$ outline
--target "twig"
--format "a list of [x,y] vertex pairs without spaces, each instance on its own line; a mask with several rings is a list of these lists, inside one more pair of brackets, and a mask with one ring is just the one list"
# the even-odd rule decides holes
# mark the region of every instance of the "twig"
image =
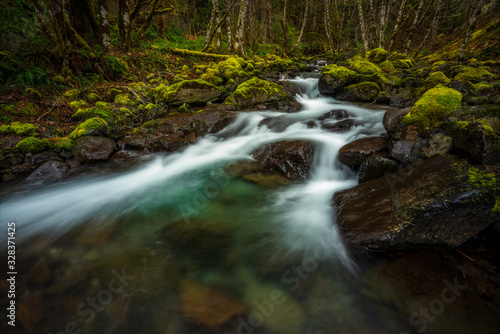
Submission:
[[56,103],[52,105],[51,109],[47,112],[41,115],[37,120],[40,121],[41,118],[48,114],[53,110],[56,105],[58,105],[58,103]]
[[481,267],[487,271],[497,276],[498,277],[500,277],[500,274],[497,273],[491,270],[478,262],[462,252],[460,250],[456,249],[456,251],[468,259]]

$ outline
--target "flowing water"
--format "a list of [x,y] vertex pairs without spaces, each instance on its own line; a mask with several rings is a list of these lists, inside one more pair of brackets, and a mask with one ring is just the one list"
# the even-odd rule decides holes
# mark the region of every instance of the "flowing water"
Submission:
[[[395,333],[407,326],[407,315],[398,314],[394,307],[378,301],[362,279],[363,265],[355,261],[339,235],[331,205],[333,193],[357,184],[356,173],[336,160],[338,148],[355,139],[382,134],[383,109],[361,107],[318,96],[316,79],[292,79],[304,94],[298,99],[304,108],[296,113],[261,111],[241,113],[235,122],[219,133],[205,137],[182,152],[157,157],[128,171],[85,177],[10,195],[1,202],[1,225],[16,221],[18,325],[27,333],[73,333],[184,333]],[[310,141],[316,144],[316,152],[309,178],[302,182],[276,188],[264,188],[229,175],[226,168],[234,163],[252,159],[251,153],[256,149],[272,142],[298,139]],[[342,134],[331,132],[314,125],[318,117],[334,109],[344,109],[358,124]],[[276,118],[280,126],[271,128],[258,124],[265,118]]]

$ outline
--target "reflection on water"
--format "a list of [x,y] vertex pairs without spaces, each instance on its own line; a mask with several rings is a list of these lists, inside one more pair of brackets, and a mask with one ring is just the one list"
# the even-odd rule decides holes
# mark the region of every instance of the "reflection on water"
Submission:
[[[15,196],[2,203],[1,222],[17,221],[17,322],[23,333],[204,333],[392,333],[409,329],[408,315],[400,312],[396,306],[379,298],[371,285],[373,281],[362,265],[352,260],[337,231],[330,203],[333,193],[356,184],[355,173],[336,161],[338,148],[353,139],[382,133],[382,112],[339,103],[331,99],[317,97],[316,80],[297,79],[297,83],[305,94],[301,99],[303,110],[297,113],[260,112],[244,113],[228,128],[217,135],[207,137],[182,152],[158,158],[131,171],[67,182]],[[308,181],[276,189],[266,188],[229,176],[225,169],[233,163],[251,158],[252,151],[268,143],[302,138],[316,143],[316,156]],[[333,133],[306,124],[333,109],[342,109],[361,123],[347,132]],[[268,117],[281,117],[285,125],[278,132],[258,124]],[[2,308],[8,302],[2,298]]]

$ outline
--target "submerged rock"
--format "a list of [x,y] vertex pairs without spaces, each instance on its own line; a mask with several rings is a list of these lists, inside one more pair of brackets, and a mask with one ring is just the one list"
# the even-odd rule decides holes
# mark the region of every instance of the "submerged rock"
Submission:
[[30,174],[26,180],[30,182],[40,182],[49,183],[58,181],[62,181],[65,172],[69,169],[68,165],[63,162],[59,161],[48,161],[38,168],[31,174]]
[[[449,155],[439,155],[424,161],[417,162],[397,172],[378,179],[366,182],[352,188],[338,192],[334,196],[333,201],[337,215],[337,222],[344,238],[355,246],[374,251],[385,251],[397,249],[432,248],[440,248],[449,249],[460,245],[499,219],[499,213],[495,211],[495,188],[492,184],[498,181],[494,174],[477,170],[463,160]],[[478,179],[490,181],[482,182]]]
[[362,164],[364,160],[377,153],[381,152],[388,151],[388,146],[389,142],[388,139],[381,137],[365,137],[367,138],[362,138],[345,145],[339,149],[338,160],[350,166],[358,168]]

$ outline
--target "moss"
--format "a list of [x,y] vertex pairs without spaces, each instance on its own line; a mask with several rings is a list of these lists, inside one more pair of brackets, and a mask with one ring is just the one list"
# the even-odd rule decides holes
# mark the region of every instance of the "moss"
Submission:
[[78,109],[76,113],[71,116],[74,119],[80,119],[84,120],[95,117],[99,117],[108,120],[113,119],[113,114],[111,110],[109,108],[106,103],[102,102],[98,102],[95,107],[89,108],[82,108]]
[[479,83],[479,82],[492,79],[495,76],[487,70],[483,68],[478,68],[467,66],[462,66],[458,69],[460,69],[460,73],[457,74],[454,78],[455,81],[469,81],[473,83]]
[[37,127],[31,124],[26,123],[13,122],[10,126],[10,131],[14,133],[19,136],[27,136],[32,135],[37,132]]
[[[192,93],[193,100],[195,100],[196,95],[194,90],[204,91],[211,90],[216,91],[219,93],[223,93],[225,90],[206,81],[199,79],[196,80],[185,80],[170,86],[167,86],[163,84],[160,85],[153,90],[154,98],[155,102],[173,103],[174,99],[175,100],[180,89],[189,90],[193,90]],[[196,103],[194,102],[186,100],[185,102],[192,103]],[[179,103],[182,104],[183,102]]]
[[239,107],[246,107],[255,105],[261,103],[265,103],[275,101],[286,100],[288,96],[281,86],[275,83],[260,79],[254,76],[253,78],[239,85],[235,91],[225,100],[224,104],[229,105],[235,105]]
[[89,119],[77,126],[77,128],[70,134],[69,139],[75,140],[83,136],[94,134],[104,133],[108,131],[107,130],[108,125],[106,121],[100,118],[97,117]]
[[414,67],[413,61],[410,59],[396,59],[392,61],[394,67],[402,69],[409,69],[413,67]]
[[376,65],[368,61],[363,61],[359,60],[351,63],[350,68],[350,69],[362,74],[371,74],[382,73],[382,70]]
[[80,97],[81,91],[77,89],[71,89],[73,90],[69,90],[63,94],[66,97],[70,99],[76,99],[79,95]]
[[51,140],[51,144],[52,144],[54,150],[58,152],[65,150],[70,151],[68,150],[72,150],[74,143],[75,142],[68,138],[55,138]]
[[187,104],[185,103],[181,105],[180,105],[178,109],[179,112],[188,112]]
[[119,105],[131,106],[135,106],[138,104],[134,100],[133,101],[128,93],[122,93],[124,94],[119,94],[115,96],[114,100],[114,104],[115,103]]
[[16,148],[23,152],[24,153],[32,153],[44,151],[47,147],[48,144],[46,140],[41,140],[34,137],[29,137],[25,139],[24,139],[18,143],[17,142]]
[[201,76],[200,79],[208,82],[214,85],[221,85],[224,83],[224,79],[221,76],[221,72],[217,69],[210,69],[210,68],[206,70],[206,73]]
[[432,73],[428,76],[428,78],[424,81],[424,85],[426,89],[429,89],[434,87],[438,85],[445,85],[450,83],[451,81],[443,72],[439,71]]
[[33,100],[37,100],[39,101],[43,100],[42,95],[39,91],[33,88],[29,87],[24,90],[23,95]]
[[379,63],[384,62],[387,58],[387,51],[381,48],[376,48],[366,53],[366,59],[371,62],[375,63]]
[[333,65],[328,65],[323,68],[320,77],[320,81],[324,82],[329,85],[333,85],[334,90],[335,89],[343,87],[355,81],[358,76],[355,72],[345,67],[332,64]]
[[393,87],[398,87],[402,85],[402,80],[397,77],[388,74],[382,73],[377,73],[374,77],[375,81],[381,86],[383,86],[385,90],[389,87],[386,86]]
[[99,101],[100,97],[95,93],[90,93],[88,94],[87,94],[86,98],[89,103],[94,103],[98,101]]
[[378,65],[379,67],[380,68],[385,71],[394,71],[395,69],[395,68],[391,61],[387,60]]
[[20,101],[18,102],[13,104],[7,105],[0,105],[0,110],[2,115],[21,116],[36,116],[38,113],[38,107],[32,103],[28,101]]
[[133,90],[137,92],[142,92],[146,88],[146,84],[142,82],[138,82],[136,83],[130,83],[128,87]]
[[70,110],[71,109],[76,109],[87,106],[88,105],[86,101],[82,100],[76,100],[78,101],[73,101],[69,103]]
[[0,135],[2,135],[9,134],[11,130],[11,129],[10,125],[0,125]]
[[60,85],[65,85],[66,83],[64,76],[60,75],[56,75],[52,77],[52,81],[57,84]]
[[487,95],[491,94],[495,92],[495,87],[492,85],[488,84],[484,82],[481,82],[473,85],[473,89],[474,93],[476,96]]
[[375,100],[380,90],[380,88],[376,83],[372,82],[363,82],[356,84],[350,85],[345,88],[346,93],[351,97],[350,100],[365,102],[371,102]]
[[447,117],[451,116],[456,109],[461,105],[462,99],[462,94],[456,90],[442,86],[438,86],[427,91],[415,104],[411,111],[403,119],[403,123],[408,125],[411,124],[415,125],[419,131],[424,131],[428,129],[436,128],[440,127]]
[[119,94],[122,94],[123,92],[124,91],[115,88],[111,88],[106,94],[106,100],[110,102],[114,101],[115,97]]
[[495,196],[495,204],[493,208],[492,207],[492,211],[496,213],[500,213],[500,196]]

